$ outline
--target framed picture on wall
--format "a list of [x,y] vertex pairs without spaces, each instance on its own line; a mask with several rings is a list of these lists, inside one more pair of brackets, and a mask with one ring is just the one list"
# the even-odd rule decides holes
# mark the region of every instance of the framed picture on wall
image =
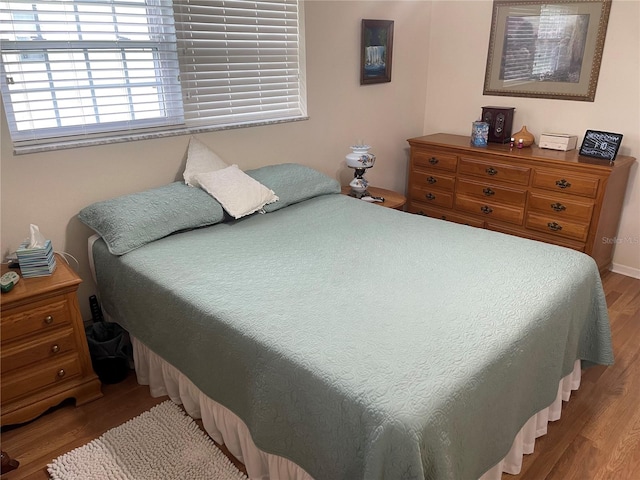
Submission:
[[361,49],[361,66],[360,85],[391,82],[392,53],[393,45],[393,30],[394,22],[389,20],[378,20],[362,19],[362,26]]
[[490,95],[587,101],[594,102],[611,4],[611,0],[494,0],[490,38],[483,94]]

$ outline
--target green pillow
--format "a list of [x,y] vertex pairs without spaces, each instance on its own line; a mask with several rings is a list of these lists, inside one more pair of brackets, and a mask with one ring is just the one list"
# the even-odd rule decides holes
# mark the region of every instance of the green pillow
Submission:
[[284,163],[286,164],[271,165],[244,172],[273,191],[279,197],[278,201],[264,205],[264,212],[271,212],[285,207],[320,195],[336,193],[340,193],[341,189],[338,181],[314,169],[296,163]]
[[103,238],[110,252],[115,255],[122,255],[155,240],[162,238],[175,232],[219,223],[223,220],[224,214],[221,205],[207,193],[199,188],[187,186],[182,182],[175,182],[164,186],[95,203],[86,207],[79,212],[78,218]]

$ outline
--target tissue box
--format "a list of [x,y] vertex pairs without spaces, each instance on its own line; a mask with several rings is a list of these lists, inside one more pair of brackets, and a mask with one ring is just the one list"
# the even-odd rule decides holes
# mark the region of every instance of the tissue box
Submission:
[[19,247],[16,252],[21,271],[21,275],[25,278],[51,275],[55,270],[56,266],[56,262],[52,246],[51,241],[47,240],[44,247],[36,248],[28,248],[29,242],[25,240]]

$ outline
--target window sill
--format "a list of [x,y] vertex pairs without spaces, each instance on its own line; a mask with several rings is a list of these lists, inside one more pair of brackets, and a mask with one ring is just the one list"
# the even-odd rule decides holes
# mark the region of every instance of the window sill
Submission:
[[19,155],[39,153],[61,150],[85,147],[104,145],[141,140],[145,140],[175,136],[234,129],[278,124],[309,120],[309,116],[302,116],[283,119],[222,126],[191,128],[183,128],[149,132],[150,131],[116,135],[108,137],[98,137],[68,140],[56,140],[45,143],[14,146],[14,155]]

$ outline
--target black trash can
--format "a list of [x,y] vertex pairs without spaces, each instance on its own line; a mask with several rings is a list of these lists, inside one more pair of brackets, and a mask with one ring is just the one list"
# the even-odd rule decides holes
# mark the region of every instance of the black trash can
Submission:
[[86,335],[93,368],[101,381],[106,384],[111,384],[120,382],[125,379],[129,371],[129,361],[131,348],[129,338],[127,332],[117,323],[101,321],[97,321],[86,327],[85,330]]

